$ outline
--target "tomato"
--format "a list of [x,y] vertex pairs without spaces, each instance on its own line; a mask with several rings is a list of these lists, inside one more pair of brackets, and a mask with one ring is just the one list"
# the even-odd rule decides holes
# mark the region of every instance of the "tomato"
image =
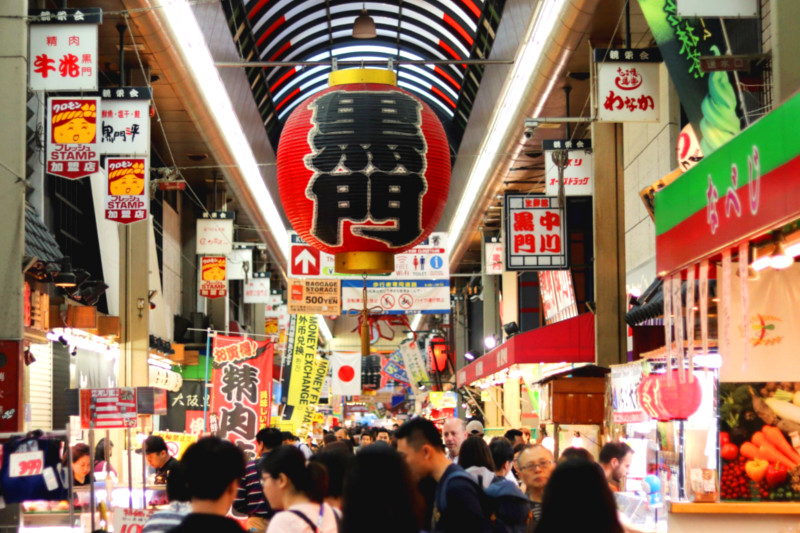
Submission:
[[730,436],[728,432],[720,432],[719,436],[720,438],[720,446],[724,446],[726,444],[730,443]]
[[724,460],[728,461],[732,461],[736,460],[739,454],[738,446],[729,442],[720,446],[720,455]]

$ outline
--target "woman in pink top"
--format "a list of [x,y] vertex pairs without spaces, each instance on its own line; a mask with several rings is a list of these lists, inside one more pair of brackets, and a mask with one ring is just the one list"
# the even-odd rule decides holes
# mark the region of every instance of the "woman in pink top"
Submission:
[[327,473],[324,466],[313,461],[307,465],[303,453],[294,446],[283,445],[265,456],[262,460],[262,479],[264,493],[272,509],[284,511],[276,514],[269,523],[266,533],[338,533],[338,517],[330,506],[322,502],[327,490]]

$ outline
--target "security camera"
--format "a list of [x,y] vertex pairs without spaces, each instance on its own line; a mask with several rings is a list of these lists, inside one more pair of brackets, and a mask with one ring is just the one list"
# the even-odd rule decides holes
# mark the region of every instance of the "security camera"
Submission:
[[531,139],[533,136],[535,132],[535,128],[526,128],[524,131],[524,135],[525,139]]

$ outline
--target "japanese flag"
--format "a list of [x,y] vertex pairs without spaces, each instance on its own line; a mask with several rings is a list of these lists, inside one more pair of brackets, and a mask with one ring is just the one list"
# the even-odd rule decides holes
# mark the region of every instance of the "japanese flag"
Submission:
[[334,353],[330,358],[330,363],[332,371],[331,376],[331,393],[337,395],[349,396],[360,395],[362,391],[361,386],[361,362],[362,356],[358,353],[349,354],[341,353]]

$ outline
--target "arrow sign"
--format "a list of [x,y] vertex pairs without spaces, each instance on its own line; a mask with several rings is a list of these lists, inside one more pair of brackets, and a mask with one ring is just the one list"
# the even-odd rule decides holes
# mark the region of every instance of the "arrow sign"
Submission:
[[296,245],[292,246],[292,254],[291,271],[292,275],[301,276],[319,276],[320,270],[319,251],[307,246],[299,246]]

